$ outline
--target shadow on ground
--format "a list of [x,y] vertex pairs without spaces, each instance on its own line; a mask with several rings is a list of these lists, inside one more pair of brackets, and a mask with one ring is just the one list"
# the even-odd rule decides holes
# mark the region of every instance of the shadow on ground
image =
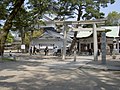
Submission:
[[[68,70],[52,68],[50,67],[54,67],[61,66],[64,64],[57,64],[45,65],[44,59],[53,59],[52,57],[48,58],[47,56],[43,58],[37,57],[31,57],[33,56],[21,58],[20,57],[19,55],[20,60],[12,62],[4,62],[0,63],[0,89],[3,90],[6,88],[6,90],[120,90],[120,84],[119,86],[120,80],[120,78],[118,77],[114,77],[114,75],[109,73],[110,72],[104,71],[90,70],[82,69],[78,70],[78,69],[72,70]],[[68,62],[67,65],[78,64],[75,62]],[[22,59],[26,59],[27,60],[22,60]],[[56,56],[54,59],[56,60]],[[32,60],[33,59],[35,60]],[[59,59],[58,60],[59,62]]]

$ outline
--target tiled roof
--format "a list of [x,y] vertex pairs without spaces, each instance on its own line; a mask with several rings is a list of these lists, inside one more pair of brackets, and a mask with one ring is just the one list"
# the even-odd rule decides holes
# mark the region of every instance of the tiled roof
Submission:
[[[100,28],[104,28],[107,29],[112,30],[108,32],[106,34],[107,37],[119,37],[119,33],[120,27],[118,26],[104,26]],[[94,32],[90,31],[78,31],[77,38],[81,38],[88,37]]]
[[118,26],[105,26],[103,28],[112,30],[111,31],[106,33],[106,36],[109,37],[120,37],[118,36],[119,34],[120,27]]

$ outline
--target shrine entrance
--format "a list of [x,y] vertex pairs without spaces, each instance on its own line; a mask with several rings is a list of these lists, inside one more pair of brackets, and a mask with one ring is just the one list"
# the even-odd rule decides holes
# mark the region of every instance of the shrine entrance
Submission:
[[67,34],[66,36],[66,31],[68,27],[68,25],[82,25],[89,24],[93,25],[93,28],[81,28],[83,27],[77,28],[73,28],[73,31],[92,31],[93,33],[93,48],[94,46],[93,50],[94,56],[94,60],[97,61],[98,59],[98,42],[97,35],[97,31],[102,31],[101,37],[103,38],[101,38],[102,42],[101,47],[102,53],[102,57],[103,63],[106,63],[106,36],[104,31],[106,30],[103,28],[97,28],[96,25],[104,24],[106,19],[99,19],[97,20],[92,20],[78,21],[54,21],[54,23],[58,24],[62,24],[64,27],[64,35],[63,46],[63,50],[62,59],[65,60],[66,54],[66,40]]

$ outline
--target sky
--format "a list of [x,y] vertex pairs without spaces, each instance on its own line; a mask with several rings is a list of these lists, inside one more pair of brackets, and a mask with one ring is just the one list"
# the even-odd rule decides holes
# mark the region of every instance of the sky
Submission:
[[115,11],[119,13],[120,13],[120,0],[115,0],[115,3],[113,4],[109,4],[108,7],[104,8],[101,8],[101,11],[105,13],[105,16],[107,16],[110,12]]

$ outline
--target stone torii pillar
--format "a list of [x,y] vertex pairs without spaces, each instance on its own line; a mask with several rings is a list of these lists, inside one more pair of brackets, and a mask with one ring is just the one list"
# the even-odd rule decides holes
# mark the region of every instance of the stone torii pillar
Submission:
[[97,61],[98,59],[98,48],[97,35],[96,24],[94,22],[93,27],[93,35],[94,47],[94,60]]
[[64,23],[64,33],[63,44],[63,48],[62,53],[63,51],[62,60],[65,60],[66,54],[66,43],[67,39],[66,41],[67,37],[67,32],[66,34],[67,25],[68,24]]

